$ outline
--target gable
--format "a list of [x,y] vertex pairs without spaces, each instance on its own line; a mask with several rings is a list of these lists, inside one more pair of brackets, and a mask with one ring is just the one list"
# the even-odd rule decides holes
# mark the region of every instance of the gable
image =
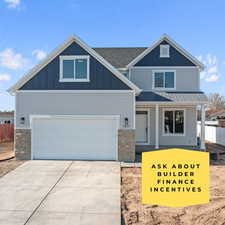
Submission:
[[[135,64],[134,66],[197,66],[192,62],[186,57],[182,54],[176,49],[168,42],[165,40],[164,40],[160,43],[146,55]],[[170,46],[170,57],[168,58],[160,58],[160,44],[165,44]]]
[[[89,89],[94,90],[130,90],[131,88],[120,79],[116,76],[107,68],[94,57],[78,44],[75,41],[71,44],[58,55],[38,72],[29,80],[18,90],[85,90]],[[63,55],[90,55],[90,82],[59,82],[60,70],[60,61],[59,57]]]

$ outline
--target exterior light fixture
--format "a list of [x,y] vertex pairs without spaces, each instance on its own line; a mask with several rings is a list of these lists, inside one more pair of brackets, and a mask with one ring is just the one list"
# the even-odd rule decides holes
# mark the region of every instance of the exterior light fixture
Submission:
[[129,122],[127,117],[125,117],[124,120],[124,125],[126,129],[129,125]]
[[21,117],[20,120],[20,124],[25,124],[25,117]]

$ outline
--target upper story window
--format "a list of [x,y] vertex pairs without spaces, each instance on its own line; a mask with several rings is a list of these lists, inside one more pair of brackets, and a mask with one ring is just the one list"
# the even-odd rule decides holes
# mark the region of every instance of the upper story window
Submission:
[[175,89],[175,71],[153,71],[153,89]]
[[89,56],[60,56],[60,81],[65,82],[88,82],[89,80]]
[[170,46],[169,45],[165,45],[161,44],[160,47],[160,57],[162,58],[166,58],[170,57]]

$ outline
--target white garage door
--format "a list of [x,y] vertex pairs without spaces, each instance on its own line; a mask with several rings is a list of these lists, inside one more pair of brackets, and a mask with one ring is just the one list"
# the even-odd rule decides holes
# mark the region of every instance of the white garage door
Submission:
[[70,160],[74,159],[87,160],[117,160],[117,152],[118,140],[117,136],[119,122],[117,116],[101,117],[84,117],[78,116],[74,117],[66,116],[62,117],[58,116],[53,117],[47,116],[41,117],[32,117],[32,153],[33,159],[66,159]]

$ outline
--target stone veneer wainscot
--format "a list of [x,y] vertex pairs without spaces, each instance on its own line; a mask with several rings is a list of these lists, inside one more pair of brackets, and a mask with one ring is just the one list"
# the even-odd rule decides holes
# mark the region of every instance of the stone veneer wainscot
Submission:
[[119,161],[123,161],[132,162],[135,160],[135,130],[131,129],[129,130],[119,130],[118,133],[118,157]]
[[[133,162],[135,159],[135,130],[131,129],[133,130],[118,130],[118,160],[121,161]],[[15,155],[17,159],[22,160],[27,160],[31,159],[31,130],[29,129],[15,129]]]
[[29,129],[15,129],[15,153],[16,159],[23,160],[30,160],[31,158],[31,130]]

